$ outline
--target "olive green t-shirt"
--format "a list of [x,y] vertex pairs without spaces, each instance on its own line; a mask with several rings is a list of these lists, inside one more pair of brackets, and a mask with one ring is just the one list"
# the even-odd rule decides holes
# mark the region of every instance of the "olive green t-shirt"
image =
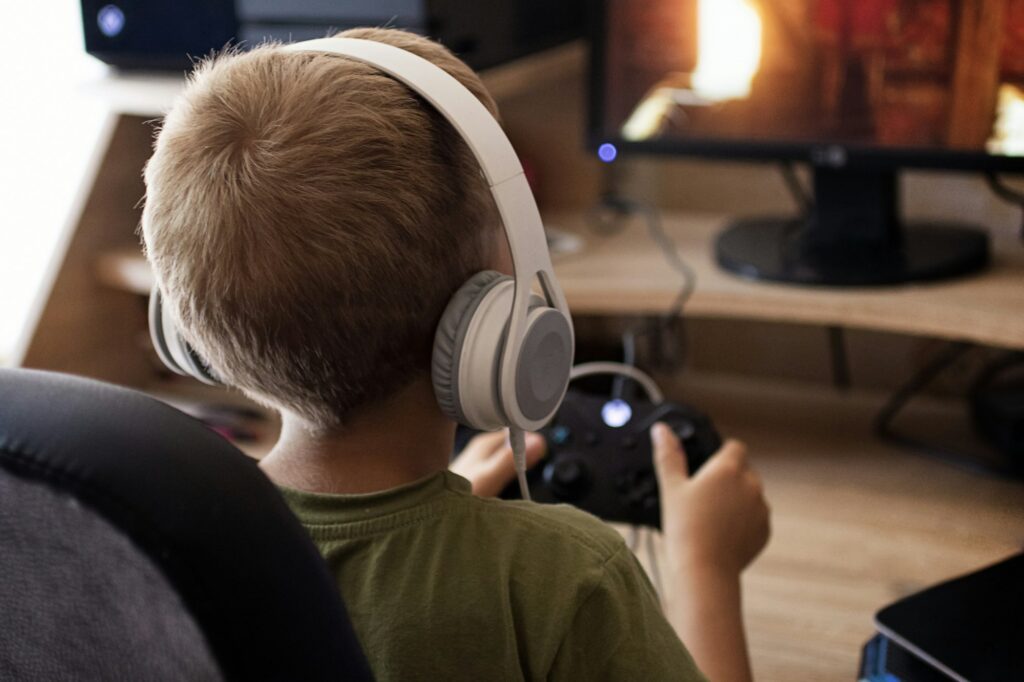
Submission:
[[565,505],[548,505],[474,497],[468,481],[448,471],[393,490],[363,495],[323,495],[283,489],[283,494],[326,559],[337,581],[356,631],[378,682],[420,680],[440,681],[565,680],[704,680],[667,621],[648,578],[618,533],[590,515]]

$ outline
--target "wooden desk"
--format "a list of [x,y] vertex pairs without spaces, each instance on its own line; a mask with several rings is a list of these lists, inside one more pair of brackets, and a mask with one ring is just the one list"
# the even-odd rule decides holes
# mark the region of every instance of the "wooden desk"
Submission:
[[[1024,485],[966,473],[878,442],[871,435],[870,424],[883,396],[724,378],[703,377],[669,387],[668,394],[697,403],[712,415],[722,433],[743,439],[749,445],[754,465],[762,475],[772,512],[773,534],[767,549],[744,575],[744,605],[755,678],[766,681],[854,680],[862,645],[873,635],[873,614],[884,605],[919,589],[990,564],[1024,548]],[[911,418],[950,425],[961,417],[947,406],[932,403]]]
[[[749,282],[720,270],[714,262],[713,239],[726,223],[725,217],[706,214],[669,214],[664,215],[663,225],[697,275],[697,289],[687,305],[687,315],[698,318],[731,318],[850,327],[962,340],[1009,348],[1024,348],[1024,247],[1017,241],[996,242],[993,267],[979,275],[947,282],[883,288],[831,289]],[[663,312],[670,307],[680,288],[680,276],[672,269],[647,234],[641,218],[632,219],[625,230],[612,236],[600,236],[587,231],[581,214],[548,216],[548,224],[580,235],[586,240],[581,252],[556,259],[556,271],[574,313],[631,315]]]

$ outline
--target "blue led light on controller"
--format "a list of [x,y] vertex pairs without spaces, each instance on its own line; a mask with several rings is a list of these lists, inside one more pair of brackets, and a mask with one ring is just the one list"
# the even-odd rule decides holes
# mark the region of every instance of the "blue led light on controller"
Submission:
[[620,428],[630,421],[632,414],[632,409],[628,403],[620,399],[613,399],[604,404],[601,410],[602,419],[607,426],[614,428]]
[[567,443],[571,434],[570,430],[564,426],[557,426],[552,431],[550,435],[551,441],[556,445],[563,445]]
[[603,143],[598,148],[597,152],[600,160],[606,163],[611,163],[617,158],[618,152],[614,144],[610,143]]
[[98,11],[97,18],[97,23],[100,30],[104,35],[111,38],[120,34],[125,26],[126,19],[123,11],[117,5],[109,4],[103,7]]

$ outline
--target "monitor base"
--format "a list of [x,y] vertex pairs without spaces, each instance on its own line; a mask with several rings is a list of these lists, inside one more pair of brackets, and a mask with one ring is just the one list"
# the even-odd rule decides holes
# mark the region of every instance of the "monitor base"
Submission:
[[895,244],[849,241],[814,245],[807,237],[804,221],[796,219],[755,218],[736,221],[717,237],[715,250],[717,262],[723,269],[749,279],[807,285],[832,286],[877,286],[946,279],[970,274],[984,269],[990,262],[989,237],[980,229],[956,225],[912,225],[903,231]]

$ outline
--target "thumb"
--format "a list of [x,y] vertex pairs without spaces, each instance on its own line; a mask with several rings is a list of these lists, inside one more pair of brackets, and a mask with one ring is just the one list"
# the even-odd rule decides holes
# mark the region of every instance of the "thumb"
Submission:
[[685,453],[681,443],[669,426],[662,422],[658,422],[651,429],[654,468],[659,482],[669,484],[686,480],[689,478]]

